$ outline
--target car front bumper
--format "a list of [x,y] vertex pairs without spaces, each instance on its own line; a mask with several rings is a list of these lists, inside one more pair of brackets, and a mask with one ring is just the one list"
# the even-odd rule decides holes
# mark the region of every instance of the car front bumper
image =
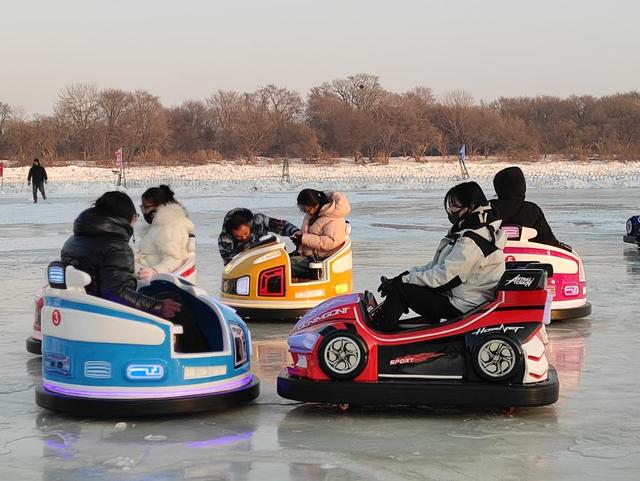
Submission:
[[373,383],[367,383],[348,381],[317,381],[291,377],[284,370],[277,379],[277,390],[279,395],[285,398],[305,402],[370,405],[423,405],[428,406],[495,407],[542,406],[557,402],[559,395],[559,384],[557,372],[550,366],[547,380],[533,384],[519,384],[472,382],[412,381],[381,381]]

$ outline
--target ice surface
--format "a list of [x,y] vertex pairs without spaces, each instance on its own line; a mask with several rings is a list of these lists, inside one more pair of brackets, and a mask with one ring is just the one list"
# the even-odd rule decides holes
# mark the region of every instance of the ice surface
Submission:
[[[0,385],[0,480],[86,480],[95,478],[117,480],[388,480],[532,480],[637,479],[640,466],[640,363],[636,345],[640,336],[639,308],[640,255],[636,247],[623,245],[621,238],[626,218],[638,212],[639,188],[531,190],[529,197],[541,204],[557,236],[577,249],[585,262],[593,311],[590,318],[551,324],[549,353],[561,376],[560,402],[548,407],[517,410],[511,417],[494,411],[415,408],[368,409],[339,415],[333,407],[292,403],[276,396],[275,377],[286,361],[285,339],[289,324],[251,324],[255,347],[254,367],[262,382],[262,394],[254,404],[225,412],[155,420],[76,420],[45,411],[35,406],[33,388],[40,380],[40,359],[27,354],[23,345],[32,324],[34,292],[43,284],[43,267],[56,257],[76,215],[89,204],[91,197],[71,193],[34,205],[20,195],[0,196],[0,357],[4,371]],[[411,265],[429,260],[447,222],[441,204],[443,189],[428,189],[424,191],[351,192],[355,289],[374,289],[381,274],[396,274]],[[214,294],[222,268],[215,242],[224,212],[240,205],[299,222],[294,193],[216,193],[212,190],[176,190],[197,224],[199,284]]]

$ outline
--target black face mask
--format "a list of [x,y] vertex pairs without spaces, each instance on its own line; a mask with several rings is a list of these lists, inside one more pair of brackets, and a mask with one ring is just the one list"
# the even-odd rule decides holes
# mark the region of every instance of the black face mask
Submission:
[[452,224],[456,224],[460,219],[459,215],[456,213],[452,213],[447,211],[447,215],[449,220],[451,223]]
[[157,211],[155,210],[152,211],[143,213],[143,216],[145,220],[148,224],[152,224],[152,223]]

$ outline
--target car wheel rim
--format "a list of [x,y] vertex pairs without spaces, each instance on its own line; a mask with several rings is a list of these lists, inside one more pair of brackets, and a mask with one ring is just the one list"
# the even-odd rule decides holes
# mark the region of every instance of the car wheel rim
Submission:
[[633,224],[631,220],[628,220],[626,223],[626,231],[628,235],[632,234],[633,230]]
[[330,341],[324,351],[324,360],[326,365],[334,372],[342,375],[351,373],[357,368],[361,359],[361,350],[357,343],[351,338],[341,336],[335,338]]
[[480,349],[478,355],[479,366],[486,375],[491,377],[498,378],[509,374],[514,368],[516,360],[516,353],[510,344],[502,340],[493,340],[484,344]]

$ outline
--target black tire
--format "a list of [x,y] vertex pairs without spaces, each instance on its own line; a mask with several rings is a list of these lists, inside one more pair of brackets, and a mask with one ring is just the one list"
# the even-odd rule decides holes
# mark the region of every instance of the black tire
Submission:
[[343,380],[353,379],[359,375],[363,370],[367,361],[367,350],[365,342],[357,335],[350,332],[341,330],[332,332],[325,337],[321,343],[318,350],[318,358],[320,367],[325,374],[332,379]]
[[494,382],[504,382],[509,380],[521,372],[523,363],[523,355],[522,350],[519,344],[508,336],[500,335],[494,335],[485,337],[479,341],[473,350],[472,355],[472,362],[473,368],[479,377],[487,381]]

